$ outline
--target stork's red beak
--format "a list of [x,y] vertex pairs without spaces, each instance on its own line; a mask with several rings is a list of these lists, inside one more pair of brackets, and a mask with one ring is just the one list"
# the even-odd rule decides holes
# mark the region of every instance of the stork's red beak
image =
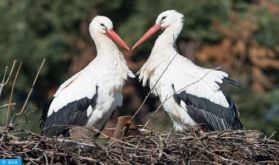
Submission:
[[112,30],[107,30],[106,33],[106,35],[114,41],[119,45],[128,50],[130,50],[129,46],[123,41],[115,31],[111,29]]
[[153,35],[161,29],[159,28],[161,28],[159,24],[156,24],[154,25],[140,38],[132,48],[133,49],[134,49],[143,43]]

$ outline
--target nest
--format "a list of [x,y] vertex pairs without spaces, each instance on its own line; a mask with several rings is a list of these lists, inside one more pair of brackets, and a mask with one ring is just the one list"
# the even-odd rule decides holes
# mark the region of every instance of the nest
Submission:
[[[0,143],[0,158],[22,158],[25,164],[279,164],[279,142],[265,136],[260,132],[252,130],[223,131],[198,134],[194,132],[156,132],[148,130],[142,130],[136,135],[125,136],[120,139],[101,140],[99,139],[90,144],[63,138],[48,138],[23,130],[18,130],[14,131],[0,131],[1,140]],[[21,137],[16,136],[21,133]]]

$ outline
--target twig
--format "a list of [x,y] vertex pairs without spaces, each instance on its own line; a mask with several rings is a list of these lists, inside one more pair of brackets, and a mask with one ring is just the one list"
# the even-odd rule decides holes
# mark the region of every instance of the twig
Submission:
[[56,154],[56,146],[54,142],[55,142],[53,138],[52,139],[53,153],[51,159],[50,165],[53,165],[54,158]]
[[[44,152],[50,156],[54,155],[55,154],[55,155],[64,156],[68,156],[68,154],[64,153],[54,153],[53,151],[45,151],[47,152]],[[81,157],[83,156],[78,157],[76,156],[77,159],[84,160],[92,162],[96,162],[94,163],[99,162],[95,160],[95,159],[87,157]]]
[[[122,141],[118,139],[116,139],[105,134],[97,129],[93,127],[83,126],[83,128],[86,128],[100,134],[101,135],[108,139],[121,143],[125,144],[132,147],[137,147],[136,145]],[[60,126],[69,127],[66,129],[73,127],[78,127],[76,126],[81,127],[78,125],[58,125],[56,124],[51,126]]]
[[164,152],[163,150],[164,148],[164,142],[163,138],[159,135],[159,152],[157,160],[161,160],[162,156]]
[[271,132],[273,133],[267,138],[270,139],[278,132],[274,131],[275,132]]
[[[78,155],[76,156],[80,157],[81,155],[80,156],[81,150],[80,146],[79,148],[78,146]],[[77,164],[80,165],[80,160],[79,158]]]
[[151,94],[157,84],[161,78],[168,68],[173,60],[174,60],[177,54],[177,52],[174,56],[163,71],[161,75],[160,75],[158,79],[152,87],[148,93],[145,97],[145,98],[140,106],[134,114],[131,119],[132,121],[135,117],[139,112],[140,111],[147,100],[148,98]]
[[11,106],[15,106],[17,104],[15,103],[11,103],[9,104],[5,104],[0,106],[0,109],[7,108],[5,107]]
[[4,86],[7,85],[7,84],[9,81],[13,72],[15,65],[17,62],[18,61],[14,60],[10,71],[9,74],[9,75],[3,84]]
[[89,127],[89,129],[91,129],[96,132],[105,137],[114,141],[122,143],[128,145],[128,146],[137,147],[137,146],[130,143],[125,142],[121,140],[113,138],[113,137],[108,136],[97,129],[93,127]]
[[118,117],[118,119],[117,124],[114,130],[113,137],[113,138],[118,139],[119,139],[124,135],[126,131],[124,130],[127,130],[129,127],[131,123],[131,117],[129,116],[122,116]]
[[10,71],[8,76],[6,80],[5,81],[7,71],[8,69],[8,68],[6,65],[4,74],[0,88],[0,98],[1,96],[2,90],[4,87],[5,86],[6,86],[9,81],[14,69],[15,65],[17,61],[15,60],[14,60]]
[[5,69],[2,81],[0,85],[0,97],[2,92],[4,85],[4,83],[6,76],[8,68],[6,65]]
[[199,149],[204,151],[208,153],[208,154],[212,154],[211,155],[219,157],[222,161],[228,162],[239,165],[243,165],[244,164],[237,161],[228,159],[220,155],[214,153],[210,151],[203,148],[198,147]]
[[153,118],[158,111],[159,111],[163,104],[160,104],[158,107],[152,114],[146,123],[144,124],[143,129],[145,129],[149,123]]
[[9,125],[9,116],[11,112],[11,110],[12,104],[11,106],[13,94],[14,90],[18,75],[22,65],[22,63],[20,63],[20,65],[18,67],[16,74],[14,78],[14,81],[13,81],[11,90],[9,100],[8,106],[8,110],[6,116],[6,129]]
[[44,61],[42,61],[40,66],[35,77],[33,81],[32,86],[28,94],[23,106],[22,107],[19,113],[16,114],[16,116],[19,116],[25,112],[25,109],[27,105],[27,103],[30,97],[32,92],[37,80],[40,73],[45,62],[45,59],[42,60]]

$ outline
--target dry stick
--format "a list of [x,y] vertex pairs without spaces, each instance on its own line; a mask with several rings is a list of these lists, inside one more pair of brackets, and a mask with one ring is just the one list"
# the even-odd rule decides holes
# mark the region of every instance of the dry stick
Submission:
[[16,74],[14,78],[14,81],[13,81],[10,95],[9,100],[8,106],[8,110],[6,116],[6,129],[8,126],[9,118],[10,112],[11,114],[11,109],[12,105],[10,104],[12,104],[12,100],[14,89],[17,79],[18,75],[22,65],[22,63],[20,63],[20,65],[18,67]]
[[[108,136],[95,128],[94,127],[93,130],[98,132],[99,133],[103,136],[107,138],[120,143],[125,144],[129,146],[134,147],[136,148],[137,146],[133,144],[126,142],[123,141],[118,139],[113,138],[109,136]],[[92,127],[90,127],[91,129],[92,129]]]
[[8,83],[11,76],[13,72],[15,65],[17,61],[15,60],[14,59],[11,70],[10,71],[9,75],[5,81],[4,84],[4,86]]
[[151,94],[151,92],[152,92],[159,81],[168,68],[171,63],[174,59],[176,57],[177,53],[174,55],[174,56],[163,71],[159,78],[158,79],[152,87],[149,92],[145,97],[144,101],[143,102],[132,117],[131,119],[132,121],[139,112],[147,100],[148,98]]
[[202,151],[204,151],[209,154],[214,156],[215,158],[217,156],[219,158],[223,161],[229,162],[233,164],[242,165],[244,164],[242,163],[241,163],[235,160],[228,159],[220,155],[214,153],[210,151],[200,147],[196,147]]
[[45,159],[45,161],[46,165],[49,165],[47,156],[44,151],[38,148],[35,148],[36,150],[41,151]]
[[8,68],[6,65],[4,76],[2,80],[2,81],[0,89],[0,95],[1,97],[2,90],[4,86],[8,83],[13,72],[15,65],[17,61],[15,60],[14,59],[12,67],[8,76],[6,80],[5,81],[6,76],[6,72]]
[[[76,156],[80,157],[81,150],[79,146],[78,148],[78,155]],[[79,164],[77,165],[80,165],[80,160],[79,158],[77,163]]]
[[[103,136],[106,138],[120,143],[125,144],[132,147],[136,147],[136,145],[126,142],[122,141],[118,139],[116,139],[107,135],[95,128],[94,127],[82,126],[82,127],[93,131],[97,133],[101,133],[99,134]],[[53,126],[55,127],[60,126],[69,127],[67,128],[76,127],[80,127],[80,125],[61,125],[55,124]]]
[[37,80],[40,73],[44,64],[45,60],[44,58],[43,61],[42,61],[40,66],[37,72],[36,76],[33,81],[32,86],[24,103],[24,104],[21,109],[19,113],[16,114],[16,116],[19,116],[24,113],[24,111],[27,105],[27,103],[30,97],[32,92]]
[[[46,154],[50,156],[49,157],[53,155],[54,154],[61,156],[70,156],[68,154],[64,153],[55,153],[52,151],[45,151]],[[81,157],[83,156],[79,157],[75,156],[77,158],[81,160],[91,161],[92,162],[96,162],[101,163],[96,160],[92,158],[86,157]]]
[[5,69],[2,81],[0,85],[0,97],[2,92],[4,85],[4,83],[6,76],[8,68],[6,65]]
[[271,139],[277,132],[275,131],[273,132],[272,133],[267,139]]
[[5,104],[0,106],[0,110],[1,109],[8,107],[10,105],[15,106],[17,104],[15,103],[11,103],[9,104]]
[[56,154],[56,146],[54,142],[54,138],[52,138],[52,139],[53,153],[51,159],[50,165],[53,165],[54,158]]
[[[147,128],[146,127],[149,123],[151,120],[163,105],[167,100],[171,98],[176,94],[183,91],[184,89],[190,86],[195,84],[200,81],[206,76],[210,73],[211,70],[208,71],[208,72],[199,79],[185,86],[179,90],[175,92],[164,100],[153,113],[149,119],[145,124],[143,128]],[[218,67],[214,69],[218,69],[221,67]]]
[[[15,131],[27,133],[28,134],[35,137],[40,138],[41,141],[43,142],[47,142],[51,141],[52,143],[52,145],[54,145],[53,142],[54,139],[52,138],[46,137],[32,132],[27,130],[17,129],[15,129]],[[78,145],[81,145],[89,147],[94,147],[96,146],[85,143],[79,142],[73,140],[67,139],[63,139],[57,138],[57,140],[56,138],[57,142],[69,142],[74,143]],[[29,143],[29,141],[22,141],[22,145],[23,144]]]
[[113,136],[113,138],[118,139],[120,139],[123,135],[125,132],[125,128],[126,130],[129,126],[130,128],[131,121],[131,117],[129,116],[120,116],[119,118],[118,116],[117,126],[116,124],[115,130]]
[[163,150],[164,148],[165,147],[163,138],[159,135],[159,155],[158,153],[157,161],[161,160],[162,156],[164,152]]

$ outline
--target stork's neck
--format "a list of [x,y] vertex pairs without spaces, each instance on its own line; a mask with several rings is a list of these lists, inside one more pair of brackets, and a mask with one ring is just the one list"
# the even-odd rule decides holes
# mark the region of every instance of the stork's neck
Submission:
[[94,33],[94,31],[91,35],[91,36],[95,43],[97,52],[97,56],[112,56],[113,54],[118,52],[119,51],[118,48],[113,41],[104,34],[98,33]]
[[150,56],[147,61],[140,70],[139,73],[139,79],[143,81],[143,87],[146,84],[148,79],[153,75],[153,71],[161,65],[168,65],[177,53],[177,52],[174,45],[177,38],[181,31],[183,26],[183,22],[177,22],[177,24],[174,24],[165,29],[163,33],[159,36],[155,43]]
[[174,49],[175,45],[175,43],[179,34],[180,34],[183,27],[183,23],[181,22],[177,22],[173,24],[165,29],[163,33],[159,36],[154,45],[152,52],[158,52],[156,51],[162,52],[163,50],[170,49]]
[[[109,70],[116,72],[124,80],[126,80],[128,76],[133,77],[133,74],[129,69],[126,63],[125,59],[123,55],[113,41],[105,35],[100,33],[96,33],[92,32],[94,33],[90,33],[93,40],[94,40],[96,47],[97,52],[97,56],[94,61],[95,61],[99,64],[98,65]],[[89,68],[93,68],[94,70],[94,63],[93,61],[89,64]],[[124,83],[124,82],[125,81],[121,82]]]

